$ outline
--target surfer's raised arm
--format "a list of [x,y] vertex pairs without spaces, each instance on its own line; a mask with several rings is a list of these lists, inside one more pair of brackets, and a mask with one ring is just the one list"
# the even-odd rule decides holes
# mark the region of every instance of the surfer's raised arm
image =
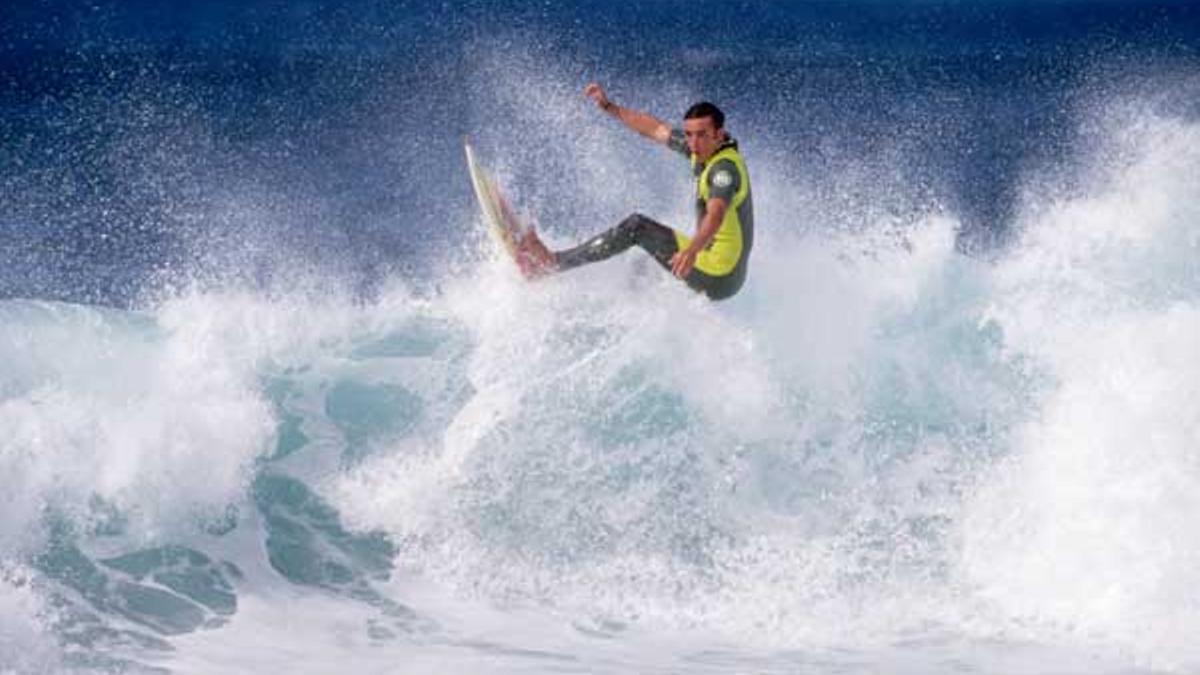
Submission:
[[585,87],[584,94],[591,99],[603,110],[619,120],[634,131],[647,138],[666,145],[670,139],[671,129],[669,125],[647,113],[623,107],[611,101],[602,87],[597,83],[590,83]]

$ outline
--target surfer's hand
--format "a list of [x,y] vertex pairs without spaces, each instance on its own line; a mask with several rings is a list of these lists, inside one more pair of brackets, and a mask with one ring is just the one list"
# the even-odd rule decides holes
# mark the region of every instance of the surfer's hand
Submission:
[[696,260],[697,252],[689,248],[676,252],[671,259],[671,269],[673,274],[678,278],[682,279],[686,278],[693,268]]
[[612,103],[608,98],[602,86],[594,82],[588,84],[584,90],[584,94],[595,102],[597,106],[606,111],[610,110]]

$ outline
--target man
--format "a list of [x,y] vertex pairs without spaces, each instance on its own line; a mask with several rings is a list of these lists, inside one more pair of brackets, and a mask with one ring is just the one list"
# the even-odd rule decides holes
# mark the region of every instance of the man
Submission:
[[738,292],[745,281],[748,258],[753,244],[753,219],[749,176],[734,140],[724,131],[724,113],[707,101],[695,104],[685,114],[681,131],[648,114],[620,106],[610,100],[600,85],[592,82],[583,92],[602,109],[636,132],[689,158],[696,183],[697,223],[695,237],[690,237],[636,212],[613,228],[571,249],[554,252],[548,250],[531,228],[518,245],[518,261],[526,276],[535,277],[606,259],[638,244],[674,275],[713,300],[729,298]]

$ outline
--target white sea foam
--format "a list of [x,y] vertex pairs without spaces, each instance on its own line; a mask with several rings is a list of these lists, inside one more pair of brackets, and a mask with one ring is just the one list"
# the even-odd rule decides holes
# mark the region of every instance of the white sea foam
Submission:
[[1120,649],[1157,668],[1193,669],[1200,661],[1190,627],[1200,623],[1200,489],[1200,330],[1200,205],[1193,176],[1200,172],[1200,127],[1168,119],[1151,119],[1124,135],[1120,148],[1129,161],[1107,169],[1085,194],[1056,199],[1031,213],[1020,247],[997,267],[992,315],[1004,330],[1006,348],[1029,357],[1053,382],[1038,412],[1024,425],[1016,450],[975,497],[965,517],[964,568],[980,594],[1018,620]]
[[33,588],[33,575],[26,569],[0,561],[0,673],[11,673],[58,672],[62,667],[61,654],[57,640],[50,628],[51,612],[44,601]]
[[2,349],[14,356],[5,360],[5,397],[0,402],[0,461],[15,487],[4,494],[6,547],[20,548],[14,540],[39,530],[45,506],[70,517],[104,517],[94,510],[101,502],[140,522],[137,536],[153,538],[162,529],[184,524],[238,499],[249,479],[249,462],[262,451],[271,429],[271,416],[257,390],[252,361],[237,358],[240,341],[215,334],[211,312],[201,306],[181,307],[184,301],[169,303],[158,317],[125,315],[103,309],[14,301],[0,307],[6,318]]

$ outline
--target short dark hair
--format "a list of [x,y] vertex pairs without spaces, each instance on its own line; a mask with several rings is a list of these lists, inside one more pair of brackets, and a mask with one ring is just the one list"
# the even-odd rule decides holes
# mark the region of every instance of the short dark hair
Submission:
[[692,105],[686,112],[683,119],[698,119],[707,117],[712,118],[716,129],[722,129],[724,124],[725,117],[723,112],[713,103],[706,101],[702,101]]

